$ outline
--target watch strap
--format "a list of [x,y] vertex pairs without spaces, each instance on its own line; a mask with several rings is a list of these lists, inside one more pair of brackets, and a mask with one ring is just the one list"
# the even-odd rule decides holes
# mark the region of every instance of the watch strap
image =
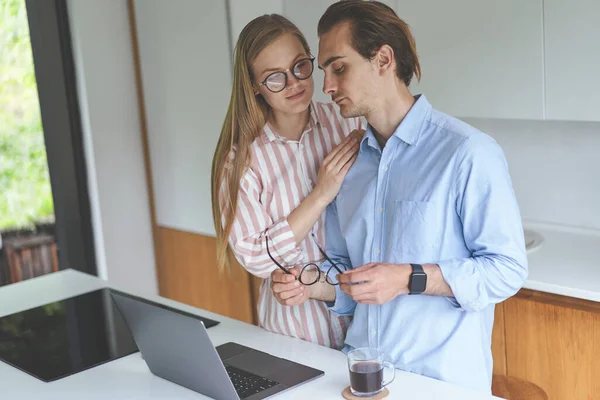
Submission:
[[418,264],[410,264],[412,268],[412,273],[424,273],[424,271],[422,265]]

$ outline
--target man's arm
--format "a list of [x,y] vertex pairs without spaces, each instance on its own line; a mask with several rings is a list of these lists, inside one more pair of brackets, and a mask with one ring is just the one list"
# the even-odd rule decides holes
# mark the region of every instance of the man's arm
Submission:
[[[425,295],[440,296],[450,297],[454,297],[454,293],[453,293],[451,288],[445,280],[438,264],[424,264],[423,267],[424,271],[427,275],[427,282],[426,289],[424,292]],[[412,273],[412,267],[411,270]]]
[[438,262],[441,273],[454,295],[455,305],[467,311],[478,311],[492,304],[501,302],[513,295],[523,286],[528,274],[528,268],[521,216],[513,189],[506,160],[500,147],[494,140],[486,136],[470,137],[462,146],[462,152],[457,170],[456,188],[457,196],[457,212],[462,222],[464,239],[472,255],[468,258],[458,258]]
[[[500,147],[490,138],[486,137],[470,138],[461,148],[456,183],[457,212],[462,221],[464,241],[471,252],[471,257],[454,259],[423,265],[427,278],[426,295],[446,296],[453,305],[468,311],[478,311],[491,304],[500,302],[513,295],[522,287],[527,275],[527,263],[521,219],[505,159]],[[400,295],[409,293],[409,281],[412,268],[407,264],[372,263],[354,269],[340,277],[341,289],[358,303],[373,304],[383,304]]]
[[[369,304],[385,304],[400,295],[409,294],[409,284],[412,268],[410,264],[370,263],[339,275],[340,289],[358,303]],[[427,286],[424,295],[430,295],[452,297],[454,296],[451,288],[444,279],[439,266],[435,264],[424,264],[423,268],[427,276]]]

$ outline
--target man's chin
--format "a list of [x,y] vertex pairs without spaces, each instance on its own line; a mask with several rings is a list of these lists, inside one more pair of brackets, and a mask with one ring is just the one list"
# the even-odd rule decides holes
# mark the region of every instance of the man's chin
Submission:
[[360,117],[364,115],[360,112],[360,110],[354,107],[350,107],[343,105],[341,106],[340,107],[340,114],[345,118],[351,118]]

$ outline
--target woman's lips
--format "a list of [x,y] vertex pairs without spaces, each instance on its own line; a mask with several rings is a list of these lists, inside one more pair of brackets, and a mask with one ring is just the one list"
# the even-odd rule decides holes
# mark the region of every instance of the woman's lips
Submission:
[[300,98],[305,92],[305,90],[303,90],[291,96],[288,96],[287,99],[291,100],[295,100]]

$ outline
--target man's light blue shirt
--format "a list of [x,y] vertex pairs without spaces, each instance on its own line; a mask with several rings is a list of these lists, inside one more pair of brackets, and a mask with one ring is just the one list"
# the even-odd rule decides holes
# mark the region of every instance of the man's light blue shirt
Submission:
[[401,295],[383,305],[357,304],[336,286],[336,300],[330,310],[342,315],[355,315],[347,333],[345,350],[361,347],[377,347],[384,351],[387,359],[400,369],[490,392],[492,371],[491,337],[495,305],[516,293],[524,284],[528,271],[522,224],[505,157],[499,145],[490,137],[467,124],[433,109],[425,97],[421,94],[382,150],[369,126],[361,143],[358,158],[346,177],[337,198],[327,209],[327,253],[335,261],[356,267],[372,262],[438,264],[445,280],[455,294],[453,298],[424,295]]

